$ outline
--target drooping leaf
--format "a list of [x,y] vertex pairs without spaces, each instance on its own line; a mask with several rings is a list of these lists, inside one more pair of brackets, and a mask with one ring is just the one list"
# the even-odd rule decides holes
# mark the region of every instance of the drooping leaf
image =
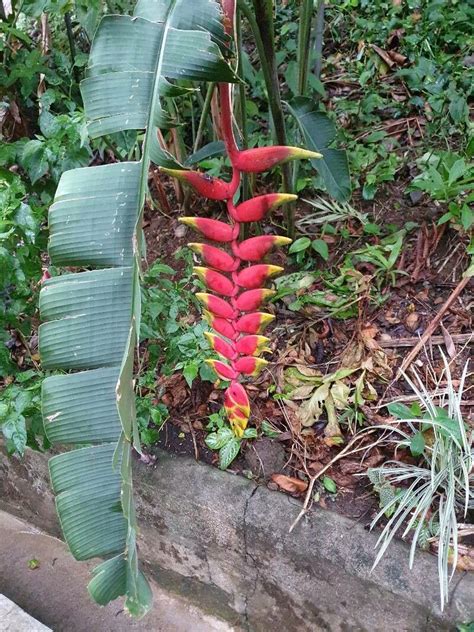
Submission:
[[[88,592],[101,605],[125,594],[127,611],[136,616],[143,616],[151,607],[151,591],[138,565],[136,544],[137,528],[133,498],[131,463],[132,445],[140,451],[134,399],[133,364],[140,323],[140,227],[151,160],[177,164],[158,142],[157,127],[167,127],[173,122],[160,103],[161,96],[178,96],[189,90],[171,82],[177,79],[208,81],[236,81],[218,47],[225,39],[219,6],[215,0],[140,0],[134,16],[108,16],[102,20],[94,38],[87,75],[81,86],[91,137],[128,130],[146,130],[141,160],[68,171],[62,175],[50,214],[49,252],[53,265],[86,268],[84,272],[64,274],[45,281],[41,294],[40,352],[44,368],[68,373],[49,376],[43,383],[42,401],[46,434],[53,443],[77,447],[50,460],[51,477],[64,536],[73,554],[79,561],[102,556],[109,558],[94,570]],[[37,143],[25,153],[32,177],[38,179],[44,171]]]
[[310,149],[321,153],[323,158],[315,160],[311,160],[311,164],[322,176],[328,193],[339,202],[347,201],[351,195],[351,184],[347,156],[345,150],[330,148],[337,134],[333,122],[322,112],[318,111],[316,102],[307,97],[297,97],[288,103],[289,112],[294,116],[303,135],[306,146]]

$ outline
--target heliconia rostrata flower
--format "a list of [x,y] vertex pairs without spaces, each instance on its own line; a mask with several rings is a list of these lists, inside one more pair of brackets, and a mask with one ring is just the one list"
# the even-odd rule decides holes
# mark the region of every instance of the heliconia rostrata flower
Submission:
[[[224,405],[229,422],[236,437],[242,437],[250,416],[250,405],[247,393],[239,379],[258,375],[267,362],[259,356],[269,350],[269,339],[260,334],[275,317],[259,310],[262,304],[274,295],[274,291],[261,287],[265,282],[283,271],[281,267],[260,262],[274,247],[289,244],[291,240],[283,236],[265,235],[239,240],[241,223],[260,221],[270,211],[278,206],[295,200],[297,196],[285,193],[272,193],[255,197],[236,206],[233,201],[241,181],[241,172],[250,173],[262,172],[288,161],[300,158],[320,158],[318,153],[294,147],[265,147],[239,151],[233,134],[231,93],[229,84],[219,84],[221,126],[223,138],[232,168],[232,177],[230,183],[196,171],[161,168],[161,171],[189,184],[204,198],[226,201],[230,223],[212,219],[196,217],[183,217],[180,221],[199,232],[207,239],[227,246],[227,250],[203,243],[190,243],[190,248],[200,256],[205,266],[196,266],[193,270],[209,291],[197,293],[197,297],[204,307],[204,316],[215,333],[207,332],[206,337],[212,348],[222,359],[207,360],[220,378],[230,383],[224,394]],[[224,11],[233,9],[235,3],[231,0],[223,0]],[[226,14],[227,32],[231,33],[231,15]]]

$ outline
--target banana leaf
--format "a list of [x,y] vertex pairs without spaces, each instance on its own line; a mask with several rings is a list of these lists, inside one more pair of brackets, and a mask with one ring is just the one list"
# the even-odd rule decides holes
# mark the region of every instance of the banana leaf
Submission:
[[132,469],[132,449],[140,450],[135,411],[133,368],[140,323],[140,282],[141,224],[151,159],[173,161],[159,146],[156,128],[171,125],[171,118],[162,107],[160,98],[188,92],[174,81],[237,81],[218,47],[226,42],[219,3],[213,0],[139,0],[134,16],[106,16],[100,23],[93,42],[86,79],[81,84],[90,137],[128,130],[145,130],[141,160],[71,170],[62,175],[49,216],[49,254],[53,265],[69,269],[45,282],[40,295],[41,324],[39,336],[40,354],[44,369],[52,373],[43,381],[42,406],[46,434],[51,442],[69,449],[50,460],[50,472],[60,523],[71,552],[77,560],[106,558],[94,571],[88,590],[99,605],[125,595],[125,606],[132,615],[142,616],[151,608],[152,591],[137,561],[137,525],[133,500]]

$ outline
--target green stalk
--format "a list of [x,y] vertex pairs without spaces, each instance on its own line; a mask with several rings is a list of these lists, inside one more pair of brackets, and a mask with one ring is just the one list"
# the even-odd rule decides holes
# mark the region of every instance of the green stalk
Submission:
[[[272,0],[252,0],[254,8],[254,14],[244,0],[238,0],[238,6],[242,13],[248,21],[254,36],[261,64],[267,91],[268,99],[276,137],[278,144],[287,145],[286,129],[281,98],[276,57]],[[287,234],[291,239],[295,236],[295,219],[294,210],[291,205],[286,205]],[[284,192],[292,193],[291,182],[291,170],[289,164],[283,164],[282,169],[282,181]]]
[[195,152],[197,151],[200,145],[202,138],[204,127],[206,124],[209,115],[212,98],[214,91],[215,83],[209,83],[207,90],[206,95],[202,109],[201,116],[199,121],[198,128],[194,145],[193,150]]
[[306,93],[309,65],[309,49],[311,26],[313,7],[313,0],[302,0],[300,8],[300,21],[298,39],[298,52],[297,56],[298,60],[298,95],[302,96]]
[[64,13],[64,17],[67,34],[70,51],[72,66],[72,72],[75,80],[79,84],[80,78],[77,66],[75,65],[76,59],[76,51],[73,31],[72,27],[71,16],[69,11]]
[[316,18],[314,46],[315,54],[314,75],[319,81],[322,67],[322,58],[323,40],[325,21],[325,4],[324,0],[318,0]]

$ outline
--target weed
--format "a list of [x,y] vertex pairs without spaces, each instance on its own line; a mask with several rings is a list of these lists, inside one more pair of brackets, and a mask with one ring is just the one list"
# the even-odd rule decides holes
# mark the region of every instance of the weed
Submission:
[[402,404],[394,403],[388,406],[389,411],[400,420],[397,425],[384,427],[391,432],[397,450],[407,449],[421,461],[417,465],[395,461],[389,461],[369,472],[372,479],[378,477],[401,489],[390,501],[384,504],[372,523],[373,528],[388,511],[392,514],[377,542],[378,552],[374,565],[378,564],[396,533],[403,528],[402,537],[412,534],[409,563],[412,568],[417,545],[425,545],[427,531],[437,541],[438,568],[441,604],[442,609],[448,600],[448,585],[456,567],[458,556],[458,517],[474,507],[474,494],[471,475],[474,459],[472,448],[472,431],[468,431],[461,412],[461,401],[468,368],[466,364],[457,392],[454,387],[449,365],[444,357],[444,378],[447,382],[446,394],[442,396],[441,405],[436,405],[419,376],[415,374],[414,380],[404,376],[418,399],[415,407],[408,408]]

